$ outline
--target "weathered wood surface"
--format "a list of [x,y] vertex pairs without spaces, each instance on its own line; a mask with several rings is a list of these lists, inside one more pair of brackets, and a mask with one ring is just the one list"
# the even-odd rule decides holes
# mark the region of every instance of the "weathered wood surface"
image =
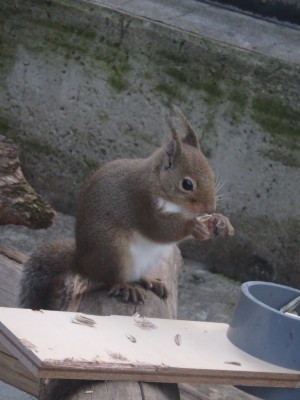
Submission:
[[88,316],[72,312],[39,311],[5,308],[0,308],[0,341],[37,377],[54,379],[116,380],[179,383],[210,383],[253,386],[286,387],[300,387],[300,371],[280,367],[255,358],[239,349],[229,341],[226,334],[229,325],[222,323],[145,318],[138,316]]
[[22,269],[22,263],[26,261],[27,257],[23,254],[14,250],[0,248],[0,277],[1,275],[0,284],[0,307],[17,307],[18,297],[19,285]]
[[32,188],[26,180],[21,170],[18,151],[14,143],[0,134],[0,225],[10,224],[23,225],[33,229],[48,228],[52,223],[55,215],[54,211],[48,203],[41,198]]
[[[16,358],[12,356],[6,348],[0,344],[0,379],[5,382],[27,393],[37,397],[39,392],[39,382],[40,380],[30,373],[28,369],[23,366]],[[1,392],[0,397],[2,399]]]

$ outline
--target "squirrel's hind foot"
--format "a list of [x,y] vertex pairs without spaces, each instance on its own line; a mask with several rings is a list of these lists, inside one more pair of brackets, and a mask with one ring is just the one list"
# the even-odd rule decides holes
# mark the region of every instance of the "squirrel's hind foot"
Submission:
[[126,303],[131,302],[135,304],[144,303],[144,299],[140,289],[134,285],[124,283],[122,284],[117,284],[113,286],[109,293],[110,296],[119,298],[121,301],[126,302]]
[[168,291],[164,283],[162,283],[160,279],[157,279],[151,278],[147,276],[143,276],[139,282],[146,290],[150,290],[154,293],[160,298],[165,300],[168,296]]
[[[109,296],[115,297],[126,303],[131,302],[135,304],[139,304],[144,303],[144,297],[141,289],[136,286],[136,284],[123,283],[121,284],[117,284],[113,286],[109,292]],[[147,276],[143,276],[137,283],[141,285],[145,290],[150,290],[160,298],[165,300],[168,296],[168,291],[165,285],[158,279],[151,278]]]

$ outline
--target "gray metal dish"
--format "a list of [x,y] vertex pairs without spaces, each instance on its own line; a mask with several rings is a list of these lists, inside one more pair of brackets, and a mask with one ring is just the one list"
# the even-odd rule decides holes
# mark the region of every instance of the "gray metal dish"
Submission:
[[[285,286],[264,282],[246,282],[241,287],[241,296],[233,315],[227,334],[230,341],[239,348],[255,357],[280,366],[297,370],[300,370],[300,318],[283,313],[280,309],[287,304],[300,295],[300,291]],[[300,389],[285,389],[254,387],[240,387],[245,391],[266,400],[300,400]]]

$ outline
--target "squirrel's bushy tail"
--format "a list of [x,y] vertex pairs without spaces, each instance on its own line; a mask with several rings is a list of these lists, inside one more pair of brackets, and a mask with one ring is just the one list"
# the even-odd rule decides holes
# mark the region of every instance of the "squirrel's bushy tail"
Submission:
[[19,299],[19,306],[23,308],[38,309],[57,309],[57,306],[53,306],[53,302],[58,296],[58,292],[64,289],[64,284],[66,275],[70,270],[70,266],[73,261],[75,249],[75,240],[62,240],[48,243],[41,246],[34,252],[24,265],[23,273],[20,284]]

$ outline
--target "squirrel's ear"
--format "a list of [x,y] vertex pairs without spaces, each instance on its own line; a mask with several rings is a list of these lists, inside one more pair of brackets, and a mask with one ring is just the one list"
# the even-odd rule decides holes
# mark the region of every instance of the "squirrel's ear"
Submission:
[[199,148],[200,150],[200,145],[198,137],[193,128],[181,111],[178,107],[174,105],[173,108],[175,112],[180,118],[182,122],[185,132],[185,136],[182,140],[182,142],[193,147]]
[[180,154],[181,150],[181,140],[174,125],[173,121],[169,113],[165,115],[165,119],[168,129],[170,138],[169,139],[169,140],[165,146],[166,158],[164,164],[165,168],[167,169],[171,167],[174,163],[175,158]]

